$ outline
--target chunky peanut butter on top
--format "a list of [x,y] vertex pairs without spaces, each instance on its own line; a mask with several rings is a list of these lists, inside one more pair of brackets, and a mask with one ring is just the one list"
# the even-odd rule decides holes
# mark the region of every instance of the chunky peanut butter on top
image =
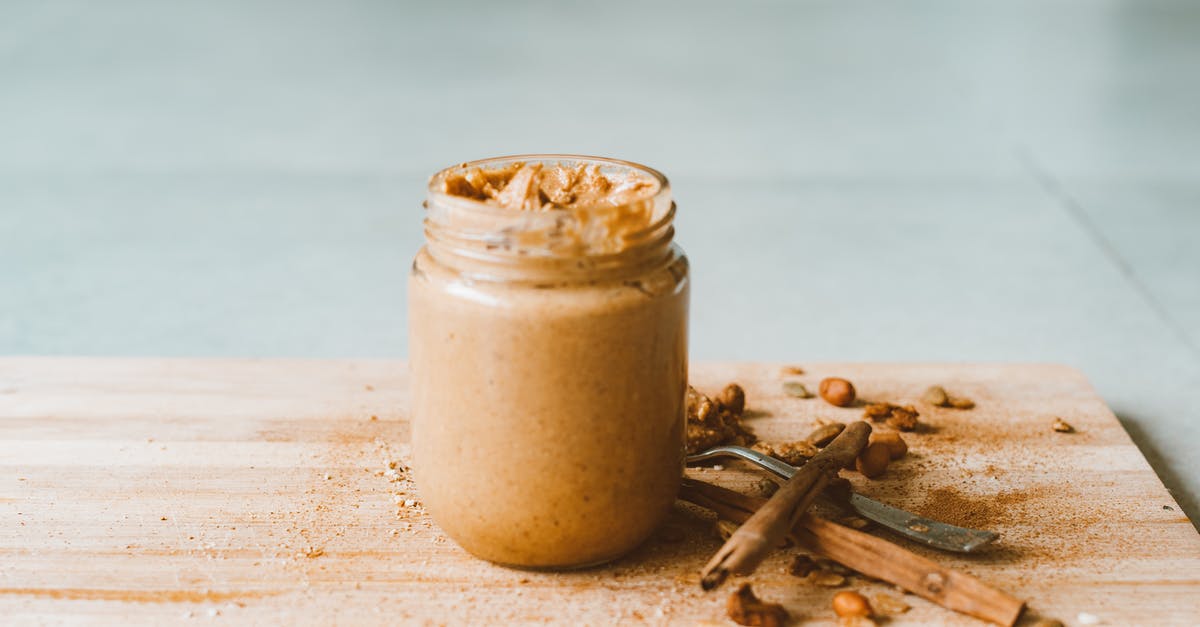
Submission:
[[473,199],[504,208],[518,210],[580,209],[624,206],[648,199],[658,191],[658,183],[653,179],[640,173],[632,171],[618,175],[604,174],[598,165],[577,164],[573,165],[516,162],[502,167],[486,169],[477,167],[464,168],[459,172],[447,173],[442,180],[442,191],[447,194]]

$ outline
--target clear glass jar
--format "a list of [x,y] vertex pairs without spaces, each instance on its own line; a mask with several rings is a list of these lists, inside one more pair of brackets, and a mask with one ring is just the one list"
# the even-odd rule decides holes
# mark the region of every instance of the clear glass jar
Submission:
[[[531,155],[478,161],[442,171],[431,179],[426,205],[426,244],[415,258],[408,285],[414,469],[422,500],[438,525],[467,551],[496,563],[529,568],[571,568],[606,562],[628,552],[648,537],[670,509],[682,475],[687,367],[688,261],[672,240],[674,208],[667,179],[650,168],[618,160],[562,155]],[[466,167],[493,168],[517,161],[597,165],[612,176],[633,172],[653,178],[658,190],[631,214],[627,208],[524,210],[505,209],[441,192],[442,177]],[[630,215],[644,217],[642,228],[628,228]]]

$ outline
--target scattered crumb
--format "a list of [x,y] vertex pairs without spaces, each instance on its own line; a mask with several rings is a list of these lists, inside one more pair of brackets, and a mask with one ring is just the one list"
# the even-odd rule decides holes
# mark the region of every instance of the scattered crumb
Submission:
[[805,370],[801,367],[797,366],[786,366],[781,369],[781,373],[785,375],[796,376],[805,374]]
[[300,553],[306,558],[313,559],[322,556],[325,552],[323,548],[319,547],[308,547]]
[[1052,427],[1054,431],[1062,433],[1071,433],[1075,432],[1074,427],[1059,417],[1055,417]]

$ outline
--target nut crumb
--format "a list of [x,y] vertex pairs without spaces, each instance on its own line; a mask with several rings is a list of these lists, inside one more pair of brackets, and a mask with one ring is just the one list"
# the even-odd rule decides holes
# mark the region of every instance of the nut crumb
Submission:
[[782,374],[786,375],[797,376],[805,374],[805,370],[803,368],[796,366],[786,366],[781,369]]
[[302,555],[307,558],[313,559],[322,556],[325,552],[323,548],[319,547],[308,547],[302,551]]
[[760,627],[781,627],[787,623],[789,616],[787,612],[781,605],[762,601],[755,596],[749,583],[744,583],[729,598],[727,604],[727,613],[730,619],[741,625]]
[[1055,417],[1052,427],[1054,431],[1062,433],[1071,433],[1075,432],[1074,427],[1059,417]]
[[1066,627],[1062,621],[1055,619],[1041,619],[1034,623],[1030,627]]
[[779,488],[779,484],[772,480],[764,477],[759,479],[754,485],[754,489],[762,496],[768,498],[773,495]]

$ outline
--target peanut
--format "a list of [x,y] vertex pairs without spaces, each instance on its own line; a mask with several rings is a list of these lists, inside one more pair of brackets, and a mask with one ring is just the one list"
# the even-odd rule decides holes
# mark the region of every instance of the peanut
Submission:
[[856,469],[863,475],[868,478],[874,478],[883,474],[887,467],[891,459],[891,454],[887,445],[880,442],[868,444],[856,460]]
[[871,438],[872,443],[877,442],[881,443],[887,447],[891,460],[896,460],[902,458],[907,454],[908,449],[907,445],[898,432],[885,431],[872,433]]
[[869,617],[872,613],[872,608],[867,598],[861,594],[855,591],[841,591],[834,595],[832,602],[833,611],[840,617]]
[[831,404],[840,407],[847,407],[852,406],[856,398],[856,391],[852,383],[847,380],[834,377],[822,379],[819,385],[819,393],[822,398]]

